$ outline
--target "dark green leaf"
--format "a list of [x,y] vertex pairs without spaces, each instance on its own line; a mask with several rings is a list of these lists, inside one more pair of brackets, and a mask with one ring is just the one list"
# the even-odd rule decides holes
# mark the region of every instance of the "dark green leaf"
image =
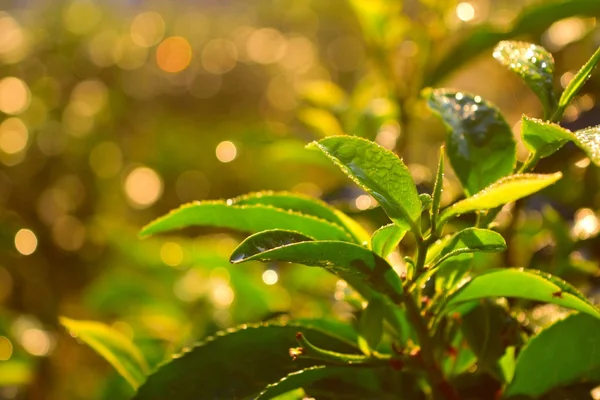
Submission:
[[323,365],[321,361],[302,359],[292,360],[289,354],[289,349],[297,346],[295,336],[298,331],[310,337],[312,342],[319,347],[344,353],[356,353],[357,349],[323,331],[316,329],[305,323],[301,324],[292,323],[287,325],[270,325],[242,326],[237,330],[222,332],[186,351],[161,367],[141,386],[135,399],[140,400],[161,400],[170,398],[179,400],[248,398],[257,395],[268,385],[279,380],[292,372],[318,365]]
[[501,64],[519,75],[538,97],[542,103],[547,117],[550,117],[555,110],[557,103],[553,82],[554,74],[554,60],[552,56],[545,48],[531,43],[512,41],[503,41],[498,44],[494,50],[493,55]]
[[[249,237],[236,248],[231,256],[231,262],[238,263],[254,260],[266,262],[278,261],[283,262],[290,262],[312,266],[322,267],[339,276],[355,287],[357,281],[385,294],[395,301],[400,301],[403,292],[402,283],[398,275],[386,261],[375,253],[365,248],[350,243],[334,241],[309,241],[307,237],[291,232],[275,230],[258,233]],[[288,244],[284,244],[287,239]]]
[[407,230],[395,224],[389,224],[375,231],[371,239],[371,246],[373,251],[380,256],[385,258],[395,249],[406,234]]
[[465,253],[482,252],[498,252],[506,250],[506,244],[504,238],[496,232],[487,229],[473,228],[468,228],[454,234],[448,241],[445,246],[440,252],[434,263],[438,264],[450,257]]
[[467,34],[446,52],[443,57],[425,77],[425,86],[433,86],[453,71],[459,68],[466,62],[485,51],[491,48],[501,41],[532,33],[536,35],[541,34],[555,22],[559,20],[579,15],[584,16],[600,16],[600,3],[596,0],[556,0],[543,3],[536,2],[533,6],[525,8],[512,25],[508,27],[489,24],[483,24],[479,25]]
[[349,367],[319,366],[316,366],[290,373],[279,381],[275,383],[268,385],[265,389],[255,400],[267,400],[281,395],[292,390],[320,380],[329,377],[341,374],[348,371]]
[[511,129],[506,122],[496,107],[477,96],[444,89],[438,89],[430,92],[428,99],[428,105],[442,118],[448,129],[448,134],[446,140],[446,151],[452,166],[462,184],[467,195],[471,195],[483,189],[497,180],[510,174],[514,168],[516,158],[516,146]]
[[552,174],[516,174],[501,179],[471,197],[465,199],[454,204],[443,211],[440,218],[443,222],[454,216],[474,211],[491,209],[533,194],[549,186],[559,180],[563,175],[559,172]]
[[450,297],[446,306],[446,310],[466,301],[484,298],[497,297],[514,297],[555,304],[595,316],[600,319],[600,311],[593,305],[580,293],[570,285],[556,277],[549,279],[547,274],[542,274],[538,271],[519,269],[493,269],[487,272],[477,276],[461,287]]
[[600,48],[598,48],[589,60],[582,67],[566,87],[559,100],[558,109],[553,117],[553,121],[559,121],[563,114],[566,108],[585,83],[591,76],[592,72],[600,60]]
[[573,133],[556,124],[545,122],[541,120],[523,116],[521,129],[523,142],[531,152],[535,153],[539,158],[543,158],[549,156],[558,150],[567,142],[575,139]]
[[596,351],[600,344],[600,320],[584,314],[574,314],[545,329],[531,339],[528,344],[520,353],[517,360],[513,379],[508,386],[505,393],[507,397],[520,395],[529,396],[536,398],[554,388],[585,380],[600,383],[600,352]]
[[342,212],[331,207],[326,203],[318,199],[296,193],[284,192],[263,191],[242,196],[231,199],[234,205],[259,205],[272,206],[276,208],[293,211],[312,216],[322,219],[342,227],[346,232],[352,236],[357,244],[362,244],[369,241],[369,236],[365,229],[352,219]]
[[366,308],[362,311],[359,322],[359,334],[358,343],[359,347],[364,354],[370,356],[377,348],[383,336],[383,327],[384,315],[385,313],[383,300],[377,297],[373,297],[369,302]]
[[478,366],[491,374],[497,379],[504,382],[508,380],[509,376],[506,376],[501,369],[500,362],[506,351],[507,347],[521,344],[521,340],[519,334],[520,328],[518,322],[511,317],[505,309],[491,302],[482,302],[465,314],[461,316],[461,330],[471,349],[476,355],[478,359]]
[[376,199],[391,219],[400,226],[410,225],[413,231],[420,232],[420,225],[421,203],[413,180],[407,168],[396,155],[373,142],[358,137],[342,136],[326,138],[312,143],[308,147],[319,149],[325,154],[356,183]]
[[349,241],[350,237],[341,227],[315,217],[264,205],[257,205],[235,206],[232,201],[227,202],[221,201],[205,201],[203,202],[195,202],[184,205],[157,219],[142,229],[140,234],[144,236],[191,226],[207,226],[229,228],[247,232],[256,232],[271,229],[286,229],[298,231],[317,239],[327,239]]
[[71,336],[75,337],[87,344],[113,366],[129,383],[135,390],[145,381],[148,371],[148,367],[145,359],[139,350],[127,337],[104,324],[93,321],[77,321],[64,317],[60,317],[60,323],[70,332]]

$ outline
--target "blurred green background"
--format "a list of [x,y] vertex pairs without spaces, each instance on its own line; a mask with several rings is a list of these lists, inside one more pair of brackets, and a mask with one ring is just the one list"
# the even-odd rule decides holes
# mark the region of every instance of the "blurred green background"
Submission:
[[[478,94],[498,105],[518,136],[521,113],[540,117],[542,108],[533,94],[514,76],[493,60],[490,48],[505,35],[542,44],[556,55],[556,87],[564,86],[600,43],[600,30],[596,26],[600,10],[598,1],[438,0],[376,1],[260,0],[132,1],[28,1],[0,0],[0,399],[116,399],[131,396],[129,387],[104,360],[69,336],[57,323],[58,316],[104,321],[137,342],[153,366],[198,339],[239,323],[260,321],[276,316],[353,318],[345,284],[321,270],[298,266],[229,265],[228,257],[240,237],[225,231],[190,230],[177,237],[137,238],[142,225],[187,201],[231,197],[257,190],[288,190],[321,197],[357,218],[371,230],[386,220],[373,199],[354,187],[322,157],[303,148],[306,143],[325,135],[345,133],[367,137],[403,156],[422,191],[429,191],[444,130],[419,99],[419,90],[428,85],[453,87]],[[515,249],[506,256],[510,265],[538,266],[559,253],[593,295],[599,248],[596,242],[599,175],[575,148],[567,147],[540,166],[539,171],[563,170],[568,177],[543,198],[535,198],[515,216],[506,211],[503,222],[513,224]],[[600,95],[600,80],[593,78],[566,113],[566,126],[586,126],[600,123],[595,103]],[[461,195],[459,183],[448,173],[445,202]],[[557,249],[554,241],[559,234],[583,245]]]

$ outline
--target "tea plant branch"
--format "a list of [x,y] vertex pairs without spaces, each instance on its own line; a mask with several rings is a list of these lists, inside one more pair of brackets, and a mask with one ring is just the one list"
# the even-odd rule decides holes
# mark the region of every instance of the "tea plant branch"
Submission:
[[348,354],[335,352],[319,348],[313,344],[300,332],[297,332],[296,338],[301,347],[293,348],[290,349],[290,354],[294,359],[299,358],[309,358],[331,363],[345,365],[363,365],[375,366],[388,365],[392,359],[391,355],[382,354],[375,352],[371,353],[371,356],[358,355],[354,354]]
[[433,344],[431,341],[426,324],[412,295],[406,291],[404,293],[404,302],[408,316],[416,332],[421,350],[420,352],[424,366],[424,370],[435,400],[459,400],[454,390],[450,384],[445,378],[437,365],[434,354]]

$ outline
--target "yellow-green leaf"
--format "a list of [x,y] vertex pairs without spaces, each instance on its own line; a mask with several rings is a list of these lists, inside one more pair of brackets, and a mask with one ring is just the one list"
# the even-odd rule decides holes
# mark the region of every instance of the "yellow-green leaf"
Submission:
[[74,337],[87,344],[114,367],[120,375],[124,377],[135,390],[143,384],[149,371],[147,363],[139,349],[124,335],[104,324],[93,321],[81,321],[70,319],[65,317],[61,317],[60,322],[70,333]]

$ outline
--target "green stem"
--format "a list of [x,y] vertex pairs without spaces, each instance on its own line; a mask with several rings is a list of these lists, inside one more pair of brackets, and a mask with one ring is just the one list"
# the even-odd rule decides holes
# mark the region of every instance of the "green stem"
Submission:
[[526,162],[522,165],[518,171],[518,173],[525,173],[529,172],[535,168],[540,159],[539,155],[534,152],[529,154],[529,156]]
[[340,353],[322,349],[317,347],[307,340],[305,336],[300,332],[297,332],[296,338],[301,347],[290,349],[290,355],[295,358],[308,358],[315,359],[336,364],[349,365],[377,365],[388,364],[391,359],[390,355],[383,355],[375,352],[370,356]]

